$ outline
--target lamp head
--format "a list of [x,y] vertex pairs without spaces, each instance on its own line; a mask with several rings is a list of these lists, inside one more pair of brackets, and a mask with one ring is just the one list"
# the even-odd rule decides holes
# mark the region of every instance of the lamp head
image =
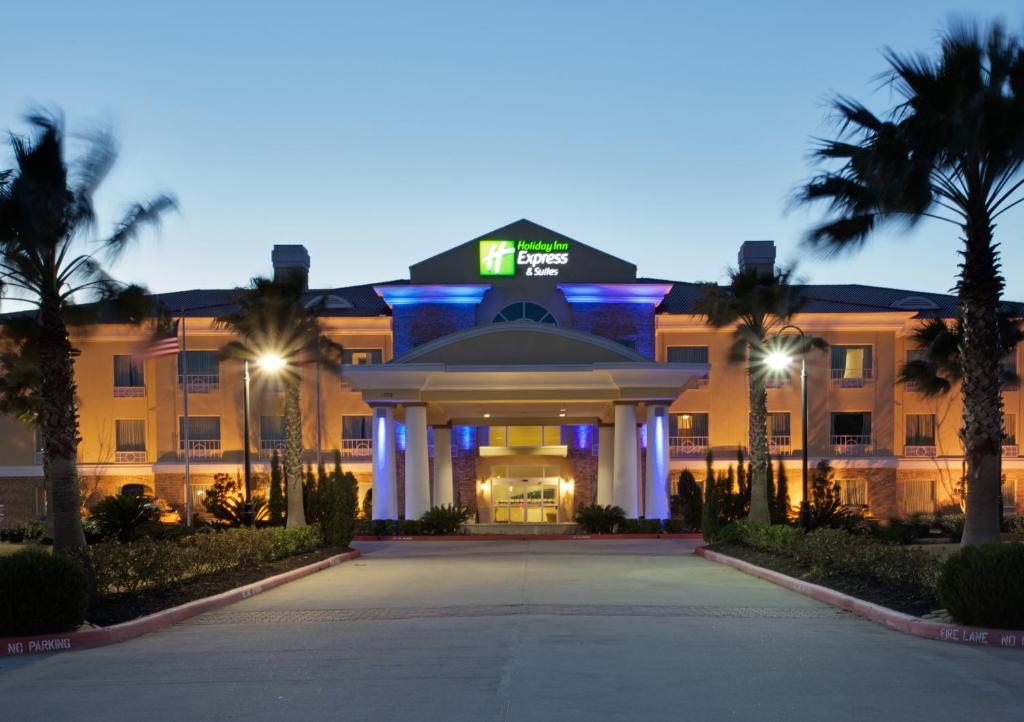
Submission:
[[264,370],[273,372],[278,371],[287,365],[287,361],[279,355],[275,354],[265,354],[257,359],[257,365]]
[[772,370],[779,371],[786,369],[791,365],[792,359],[789,355],[779,351],[773,351],[766,357],[765,362]]

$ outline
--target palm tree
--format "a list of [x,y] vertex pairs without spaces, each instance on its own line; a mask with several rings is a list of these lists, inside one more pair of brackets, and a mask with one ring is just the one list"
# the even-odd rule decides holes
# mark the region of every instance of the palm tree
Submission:
[[769,343],[771,334],[784,326],[803,304],[790,282],[792,271],[786,270],[730,269],[728,286],[711,283],[702,284],[703,290],[695,308],[709,326],[716,328],[732,327],[734,339],[729,355],[730,362],[747,364],[750,411],[748,432],[751,462],[751,500],[748,518],[755,523],[770,524],[770,511],[767,489],[769,454],[767,435],[767,399],[766,382],[770,372],[765,360],[770,350]]
[[302,426],[300,396],[301,366],[312,363],[335,369],[340,362],[341,347],[324,336],[318,320],[318,312],[324,302],[323,298],[308,307],[304,302],[305,290],[303,280],[291,277],[275,280],[263,277],[252,278],[249,287],[236,289],[233,295],[234,310],[216,319],[217,325],[235,332],[239,339],[222,348],[223,355],[253,362],[265,354],[276,354],[287,362],[281,371],[284,390],[285,445],[283,462],[286,490],[286,526],[292,528],[306,525],[303,505],[302,444]]
[[820,162],[842,165],[825,168],[797,191],[798,203],[826,202],[829,215],[808,233],[809,245],[832,252],[861,247],[876,229],[887,224],[913,225],[927,217],[959,227],[962,243],[957,289],[962,337],[958,340],[964,408],[963,437],[967,467],[967,502],[964,546],[998,540],[1002,423],[1000,361],[1006,348],[998,320],[1004,282],[993,232],[998,218],[1023,200],[1021,169],[1024,158],[1024,49],[998,23],[986,29],[955,23],[942,37],[938,55],[884,53],[889,67],[885,76],[900,101],[879,117],[858,101],[839,96],[832,102],[839,121],[837,138],[823,141],[814,153]]
[[[55,553],[74,553],[86,546],[80,516],[80,501],[77,463],[78,417],[73,359],[76,354],[67,330],[75,301],[108,300],[123,294],[126,289],[104,271],[99,252],[111,261],[147,226],[153,225],[177,203],[171,196],[159,195],[146,203],[133,205],[108,238],[96,239],[93,196],[117,158],[116,146],[108,132],[91,135],[85,154],[70,166],[65,157],[63,122],[54,115],[34,114],[27,119],[36,131],[34,137],[11,137],[16,168],[0,173],[0,282],[4,291],[34,306],[35,329],[23,330],[24,352],[36,355],[38,372],[35,381],[21,380],[29,395],[38,396],[26,409],[43,436],[43,475],[49,491]],[[96,311],[105,304],[90,306]]]

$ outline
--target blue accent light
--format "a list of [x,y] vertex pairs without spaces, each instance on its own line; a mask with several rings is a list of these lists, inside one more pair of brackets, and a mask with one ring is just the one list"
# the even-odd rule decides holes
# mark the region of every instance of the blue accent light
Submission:
[[468,451],[474,449],[474,427],[470,426],[455,426],[454,431],[456,436],[458,448],[463,451]]
[[462,285],[417,285],[375,286],[374,290],[390,307],[425,304],[478,304],[486,291],[491,287],[487,284],[464,284]]
[[648,444],[647,424],[645,423],[640,426],[640,436],[641,448],[646,449]]
[[593,439],[593,427],[589,425],[577,425],[575,429],[576,445],[578,449],[588,449],[591,447]]
[[630,303],[656,305],[660,303],[671,289],[671,285],[654,283],[645,284],[637,283],[633,284],[625,283],[612,284],[568,283],[558,285],[569,303]]
[[398,449],[404,452],[406,449],[406,425],[396,422],[395,425],[395,436]]

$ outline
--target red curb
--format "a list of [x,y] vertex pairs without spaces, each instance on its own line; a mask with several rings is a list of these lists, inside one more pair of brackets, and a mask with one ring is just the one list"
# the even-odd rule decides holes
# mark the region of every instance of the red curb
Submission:
[[643,539],[703,539],[702,534],[698,533],[624,534],[567,534],[540,534],[534,535],[528,534],[516,535],[512,534],[448,535],[398,535],[394,536],[374,535],[358,535],[354,537],[354,541],[493,541],[576,540]]
[[48,635],[0,638],[0,657],[73,650],[104,646],[129,640],[170,626],[191,617],[229,605],[322,570],[361,556],[361,552],[353,550],[231,590],[108,627]]
[[903,633],[934,640],[961,644],[1018,649],[1024,649],[1024,631],[993,629],[942,623],[926,620],[893,610],[825,587],[801,580],[705,548],[700,546],[694,553],[712,561],[720,563],[809,597],[852,613],[880,625]]

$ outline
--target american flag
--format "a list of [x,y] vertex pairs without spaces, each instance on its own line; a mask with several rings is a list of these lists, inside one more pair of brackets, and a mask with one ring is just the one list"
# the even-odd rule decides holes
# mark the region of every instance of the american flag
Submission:
[[180,349],[179,321],[175,320],[157,330],[149,340],[132,354],[134,358],[139,360],[179,354]]

